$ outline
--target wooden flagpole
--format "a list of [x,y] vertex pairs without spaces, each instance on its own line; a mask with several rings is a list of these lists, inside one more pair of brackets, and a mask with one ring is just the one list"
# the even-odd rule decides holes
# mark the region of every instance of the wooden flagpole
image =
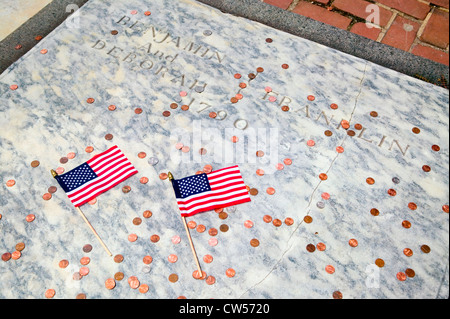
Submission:
[[[198,272],[199,277],[202,277],[202,270],[199,263],[196,251],[194,247],[193,243],[189,229],[187,225],[186,219],[183,215],[182,218],[184,225],[189,241],[190,245],[197,267],[199,274]],[[170,181],[172,182],[173,178],[173,176],[170,171],[168,174],[168,176]]]
[[[94,234],[109,256],[112,256],[112,254],[93,227],[84,214],[79,207],[76,207],[76,208],[78,212],[89,227]],[[53,170],[51,170],[52,175],[55,179],[57,175],[58,177],[58,174]]]

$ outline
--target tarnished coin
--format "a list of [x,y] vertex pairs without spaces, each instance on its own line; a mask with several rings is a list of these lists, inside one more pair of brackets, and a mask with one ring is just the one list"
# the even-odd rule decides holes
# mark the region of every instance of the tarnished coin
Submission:
[[155,157],[151,157],[148,159],[148,163],[153,166],[154,166],[159,163],[159,160]]
[[251,188],[249,191],[250,194],[254,196],[256,196],[258,194],[258,190],[255,188]]

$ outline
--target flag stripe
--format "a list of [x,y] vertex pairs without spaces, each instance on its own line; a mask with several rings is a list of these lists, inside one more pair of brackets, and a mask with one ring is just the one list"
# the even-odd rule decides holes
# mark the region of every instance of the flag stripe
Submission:
[[86,197],[83,199],[75,203],[74,202],[75,207],[78,207],[83,205],[88,202],[92,199],[98,196],[102,193],[105,192],[119,184],[127,179],[137,173],[137,171],[133,172],[132,170],[132,172],[118,180],[114,180],[113,183],[108,185],[108,188],[102,188],[104,189],[98,191],[94,194],[92,194],[88,197]]
[[212,203],[208,205],[202,205],[188,211],[182,211],[181,215],[185,217],[191,216],[196,214],[202,212],[215,209],[216,208],[224,208],[247,202],[251,201],[250,200],[247,195],[235,198],[231,203],[230,201],[226,201],[220,202],[220,201]]
[[[198,213],[216,208],[222,208],[250,201],[250,197],[241,174],[238,165],[221,169],[207,174],[207,179],[211,190],[200,192],[184,198],[177,198],[177,202],[182,216],[187,217]],[[196,182],[193,182],[189,185],[195,185],[192,187],[203,187],[201,186],[195,186]],[[185,196],[189,194],[184,191]]]
[[[224,189],[226,190],[220,192],[218,191],[211,191],[206,193],[208,194],[198,197],[190,198],[188,201],[178,202],[180,209],[184,208],[188,208],[195,205],[197,203],[202,202],[206,199],[210,201],[220,198],[224,198],[231,194],[248,194],[246,187],[244,187],[246,186],[235,189],[237,188],[232,188]],[[201,193],[198,195],[202,195]]]
[[107,175],[99,177],[95,179],[88,183],[86,183],[90,185],[83,186],[83,187],[69,193],[67,193],[70,199],[71,198],[76,198],[94,190],[100,186],[100,187],[104,184],[116,178],[120,178],[121,175],[126,174],[128,170],[130,170],[134,169],[134,167],[128,163],[126,163],[121,166]]
[[[117,146],[114,146],[104,152],[94,156],[85,163],[90,167],[95,174],[91,180],[88,180],[75,189],[72,185],[71,191],[67,191],[67,195],[73,204],[77,207],[81,206],[102,193],[112,188],[138,172],[136,169]],[[86,170],[80,172],[73,169],[71,184],[78,183],[86,178]]]

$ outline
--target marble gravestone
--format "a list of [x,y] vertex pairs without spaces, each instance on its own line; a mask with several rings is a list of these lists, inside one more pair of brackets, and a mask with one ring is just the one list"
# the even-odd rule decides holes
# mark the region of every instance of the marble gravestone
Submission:
[[[449,168],[449,91],[326,47],[241,18],[231,16],[191,0],[91,0],[0,76],[0,254],[0,298],[69,299],[80,297],[109,299],[242,298],[368,298],[449,298]],[[252,202],[189,217],[190,231],[206,280],[192,278],[196,266],[169,180],[163,174],[171,171],[176,179],[207,170],[210,164],[213,170],[238,164],[251,195]],[[82,210],[114,256],[109,257],[52,176],[49,170],[68,171],[116,144],[140,172],[83,207]],[[136,276],[139,284],[131,287],[128,280]],[[115,287],[109,290],[104,284],[114,279]]]

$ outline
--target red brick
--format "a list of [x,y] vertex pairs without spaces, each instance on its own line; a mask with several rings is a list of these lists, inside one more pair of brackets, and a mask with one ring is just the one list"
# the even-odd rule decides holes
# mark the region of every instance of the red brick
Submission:
[[417,0],[376,0],[378,3],[383,4],[391,8],[396,9],[402,12],[421,20],[425,19],[425,18],[430,10],[430,6]]
[[264,2],[269,4],[272,5],[276,6],[283,9],[287,9],[292,2],[294,0],[264,0]]
[[[371,3],[364,0],[335,0],[332,5],[338,9],[347,12],[364,19],[367,19],[370,14],[371,16],[372,10],[366,13],[366,8],[373,3]],[[381,26],[386,26],[390,19],[393,13],[385,8],[378,6],[380,15],[379,24]],[[368,22],[373,22],[372,20]]]
[[442,10],[436,9],[431,16],[423,31],[422,35],[420,36],[420,40],[427,43],[431,44],[444,49],[449,45],[449,13]]
[[[403,17],[397,16],[389,29],[385,35],[381,42],[388,45],[407,51],[409,50],[416,37],[420,25],[413,21]],[[412,29],[409,31],[410,27]]]
[[299,14],[330,25],[346,30],[350,23],[351,19],[340,14],[335,12],[330,11],[317,5],[312,4],[301,0],[292,12]]
[[449,9],[449,0],[431,0],[430,2],[433,4]]
[[359,22],[354,25],[353,26],[350,31],[354,33],[365,37],[376,41],[381,31],[382,30],[378,27],[368,28],[365,23]]
[[445,52],[426,46],[424,46],[419,44],[415,46],[411,52],[416,55],[421,56],[430,60],[449,66],[449,54]]

